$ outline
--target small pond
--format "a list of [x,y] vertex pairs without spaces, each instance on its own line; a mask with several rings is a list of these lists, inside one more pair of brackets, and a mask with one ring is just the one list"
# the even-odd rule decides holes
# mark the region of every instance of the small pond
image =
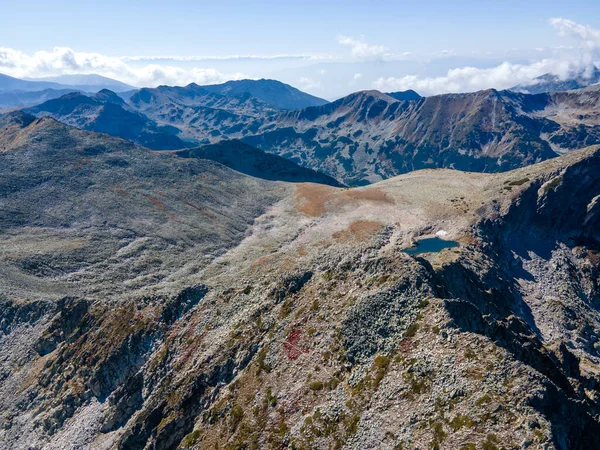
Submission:
[[403,250],[406,253],[410,255],[415,255],[419,254],[426,253],[438,252],[446,248],[451,248],[458,247],[459,243],[455,241],[448,240],[444,240],[437,237],[432,238],[427,238],[418,240],[414,246]]

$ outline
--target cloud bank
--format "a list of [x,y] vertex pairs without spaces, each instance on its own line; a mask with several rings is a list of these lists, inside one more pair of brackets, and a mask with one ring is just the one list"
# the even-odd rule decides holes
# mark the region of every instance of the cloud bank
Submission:
[[[531,83],[532,79],[547,73],[555,74],[564,79],[574,74],[586,76],[600,56],[600,30],[562,18],[551,18],[549,23],[559,35],[571,41],[557,47],[547,47],[545,55],[536,56],[530,63],[516,64],[508,61],[492,68],[464,67],[451,68],[444,76],[385,73],[396,62],[410,58],[415,61],[420,60],[425,68],[428,60],[423,57],[436,58],[454,55],[454,51],[444,51],[429,55],[413,55],[409,52],[395,53],[383,45],[368,43],[364,37],[340,36],[336,40],[345,50],[339,55],[281,54],[268,56],[252,55],[208,56],[132,56],[112,57],[97,53],[79,52],[67,47],[56,47],[49,51],[39,51],[29,54],[10,48],[0,47],[0,72],[20,78],[35,78],[58,75],[95,73],[120,80],[134,86],[185,85],[190,83],[209,84],[253,77],[233,69],[231,64],[220,64],[221,61],[239,62],[245,70],[256,71],[256,62],[262,62],[261,72],[268,74],[273,62],[289,61],[291,67],[298,61],[313,63],[343,62],[349,64],[335,66],[330,73],[320,66],[314,71],[307,65],[288,73],[288,82],[295,83],[303,89],[324,92],[331,88],[331,84],[346,85],[351,89],[360,84],[364,88],[370,87],[384,91],[393,91],[413,89],[424,95],[472,91],[490,88],[504,89],[519,84]],[[370,69],[365,69],[365,63],[372,63]],[[245,61],[253,62],[243,66]]]
[[56,47],[51,51],[39,51],[32,54],[28,54],[9,48],[0,47],[0,72],[19,78],[36,78],[40,77],[73,74],[98,74],[117,79],[135,86],[156,86],[161,84],[176,85],[184,85],[193,82],[200,84],[220,83],[230,80],[250,78],[242,73],[224,74],[212,68],[183,68],[171,65],[149,64],[139,66],[129,64],[125,58],[111,57],[96,53],[78,52],[66,47]]
[[380,77],[373,82],[373,88],[384,91],[393,91],[413,89],[424,95],[430,95],[455,92],[470,92],[489,88],[504,89],[520,84],[529,84],[535,78],[548,73],[556,75],[562,79],[575,75],[585,75],[590,73],[594,66],[594,61],[598,58],[600,49],[600,31],[589,26],[578,24],[570,20],[562,18],[554,18],[549,20],[549,24],[555,28],[560,36],[568,37],[578,41],[574,51],[560,58],[549,58],[527,64],[516,64],[505,62],[493,68],[484,69],[473,67],[458,68],[449,70],[445,76],[435,77],[420,77],[413,75],[398,77]]
[[373,83],[373,88],[384,91],[400,91],[412,89],[424,95],[438,94],[456,92],[469,92],[491,88],[506,89],[522,83],[526,83],[537,77],[547,73],[554,73],[564,78],[573,70],[572,63],[546,59],[529,65],[513,64],[506,62],[491,69],[483,69],[472,67],[467,67],[449,70],[445,76],[425,78],[414,76],[379,78]]

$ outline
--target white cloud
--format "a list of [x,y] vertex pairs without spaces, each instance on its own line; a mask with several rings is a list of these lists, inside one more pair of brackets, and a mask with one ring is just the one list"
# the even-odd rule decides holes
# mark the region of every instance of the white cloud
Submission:
[[172,55],[154,56],[150,55],[144,56],[124,56],[120,58],[123,61],[174,61],[180,62],[201,61],[241,61],[250,60],[263,61],[286,60],[324,61],[338,59],[337,57],[330,55],[293,54],[281,54],[279,55],[235,55],[213,56],[201,56],[197,55],[185,56]]
[[364,59],[368,60],[377,59],[382,59],[387,55],[388,49],[381,45],[376,45],[368,44],[362,37],[358,39],[352,37],[342,36],[338,36],[338,43],[345,46],[350,47],[352,56],[358,59]]
[[472,67],[467,67],[449,70],[445,76],[426,78],[422,78],[412,75],[401,77],[378,78],[373,84],[374,88],[383,91],[400,91],[412,89],[423,95],[429,95],[456,92],[469,92],[491,88],[504,89],[509,88],[517,84],[526,83],[534,78],[549,72],[560,74],[564,77],[573,69],[569,62],[563,62],[550,59],[546,59],[529,65],[513,64],[506,62],[494,68],[484,69]]
[[322,90],[323,88],[321,82],[307,77],[301,77],[298,81],[300,88],[304,90]]
[[600,30],[592,28],[588,25],[583,25],[564,18],[553,18],[548,22],[558,31],[560,36],[566,36],[574,38],[579,41],[579,47],[585,49],[593,51],[600,49]]
[[355,75],[354,73],[353,79],[356,80],[360,80],[358,79],[362,78],[362,73],[356,73]]
[[[413,89],[422,94],[427,95],[455,92],[468,92],[491,88],[504,89],[512,87],[518,84],[531,84],[533,79],[547,73],[552,73],[563,79],[576,74],[585,76],[593,66],[595,58],[599,57],[600,49],[600,31],[589,26],[579,24],[565,18],[554,18],[548,22],[558,30],[559,35],[573,38],[579,43],[569,52],[565,52],[558,57],[544,59],[527,64],[516,64],[505,62],[495,67],[484,69],[473,67],[456,68],[449,70],[445,76],[420,78],[414,75],[410,75],[399,77],[381,77],[373,82],[373,88],[385,91],[392,91]],[[443,51],[442,54],[453,54],[452,51]],[[559,49],[569,49],[569,47],[560,45]],[[540,52],[545,49],[535,49]]]
[[117,79],[136,86],[155,86],[160,84],[183,85],[193,82],[200,84],[220,83],[228,80],[249,78],[242,73],[224,74],[212,68],[204,68],[196,67],[188,69],[169,65],[149,64],[141,66],[131,66],[125,58],[111,57],[96,53],[78,52],[66,47],[56,47],[51,51],[39,51],[32,54],[26,54],[20,51],[9,48],[0,47],[0,72],[13,76],[34,78],[67,74],[89,74],[94,73]]
[[450,50],[444,49],[439,52],[439,55],[443,57],[454,56],[456,55],[456,52],[454,50]]

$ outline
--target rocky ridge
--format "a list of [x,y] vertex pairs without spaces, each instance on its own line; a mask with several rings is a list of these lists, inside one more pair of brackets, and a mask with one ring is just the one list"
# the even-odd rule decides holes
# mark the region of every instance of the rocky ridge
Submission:
[[[28,177],[2,177],[3,244],[0,388],[0,444],[7,448],[302,448],[536,448],[583,449],[599,447],[599,293],[600,149],[593,147],[503,174],[467,173],[445,169],[417,171],[365,187],[350,189],[307,183],[283,183],[252,179],[212,162],[149,152],[117,139],[103,137],[104,150],[90,144],[100,138],[46,119],[21,118],[3,125],[0,167],[17,168],[29,160]],[[401,251],[419,237],[437,235],[460,242],[460,247],[412,257]],[[75,164],[87,175],[65,185]],[[99,241],[106,252],[96,260],[92,247]],[[115,273],[124,273],[116,285]]]

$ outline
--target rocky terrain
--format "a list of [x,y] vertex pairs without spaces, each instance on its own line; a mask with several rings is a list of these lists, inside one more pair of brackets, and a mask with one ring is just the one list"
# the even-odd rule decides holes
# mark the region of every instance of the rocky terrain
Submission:
[[225,96],[218,93],[208,91],[202,86],[191,84],[184,87],[175,87],[161,86],[153,89],[147,88],[142,89],[129,98],[128,102],[131,106],[159,123],[169,126],[178,128],[185,137],[199,143],[206,143],[238,133],[242,129],[257,120],[261,121],[279,110],[247,93],[237,96]]
[[203,88],[209,92],[218,94],[229,97],[237,97],[249,95],[275,108],[285,110],[294,110],[314,106],[326,105],[328,101],[301,91],[291,86],[276,80],[270,80],[266,79],[254,80],[246,79],[248,80],[230,81],[220,84],[203,86]]
[[343,185],[333,178],[318,172],[300,166],[291,161],[276,155],[270,154],[236,140],[231,140],[205,145],[197,148],[174,151],[170,153],[183,158],[195,158],[215,161],[239,172],[259,178],[292,182],[310,182],[339,187]]
[[[50,119],[16,114],[0,117],[0,287],[0,447],[11,449],[240,449],[244,448],[447,449],[587,449],[600,447],[600,303],[598,263],[600,259],[600,148],[590,147],[510,172],[491,174],[432,169],[416,171],[368,186],[349,189],[312,183],[292,183],[247,176],[194,153],[153,152],[121,139],[75,129]],[[375,116],[402,115],[417,105],[438,121],[437,99],[394,103],[382,94],[368,94],[375,99],[353,114],[361,126]],[[426,235],[456,240],[460,247],[410,257],[403,250]],[[288,113],[302,124],[321,116],[321,108]],[[494,92],[472,97],[482,105],[501,94]],[[333,102],[328,115],[342,106]]]
[[72,126],[85,130],[109,134],[130,140],[155,150],[164,149],[180,149],[194,145],[184,141],[178,137],[180,130],[174,127],[159,124],[125,104],[124,100],[112,91],[102,90],[93,95],[86,95],[79,92],[70,93],[24,110],[28,113],[41,117],[50,117]]
[[489,90],[464,94],[448,94],[412,100],[398,100],[392,96],[375,91],[358,92],[327,105],[280,114],[258,128],[235,136],[250,144],[291,159],[301,164],[331,175],[349,185],[357,185],[371,183],[413,170],[436,167],[442,167],[481,172],[495,172],[508,170],[539,162],[587,145],[600,143],[599,135],[600,125],[596,113],[600,96],[600,89],[592,88],[561,93],[530,95],[503,91]]

